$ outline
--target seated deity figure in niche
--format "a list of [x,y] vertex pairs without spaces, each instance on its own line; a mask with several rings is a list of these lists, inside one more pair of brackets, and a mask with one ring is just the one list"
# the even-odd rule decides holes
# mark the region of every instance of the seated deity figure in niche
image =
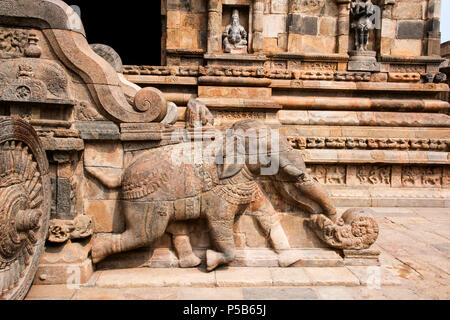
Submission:
[[369,40],[369,31],[374,29],[375,25],[374,24],[373,17],[375,13],[375,6],[373,5],[371,0],[352,0],[351,9],[352,22],[351,27],[355,29],[355,45],[357,51],[367,51],[368,44]]
[[233,49],[242,49],[246,48],[248,43],[247,38],[247,33],[244,28],[244,27],[240,25],[240,19],[239,10],[235,9],[232,15],[232,20],[231,24],[227,26],[225,31],[223,35],[224,37],[223,43],[224,45],[224,52],[231,53]]

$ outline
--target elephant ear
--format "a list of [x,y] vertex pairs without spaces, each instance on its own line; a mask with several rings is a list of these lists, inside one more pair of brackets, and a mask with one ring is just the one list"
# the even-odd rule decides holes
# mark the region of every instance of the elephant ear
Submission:
[[244,165],[245,164],[234,163],[232,164],[224,164],[219,166],[219,178],[222,179],[230,178],[234,176],[239,173],[242,169]]
[[[242,153],[242,147],[241,143],[237,143],[233,140],[230,142],[223,144],[223,150],[220,151],[216,158],[218,166],[218,173],[219,179],[223,179],[230,178],[234,176],[240,172],[243,168],[245,164],[245,149]],[[230,150],[234,150],[234,152],[230,152]]]

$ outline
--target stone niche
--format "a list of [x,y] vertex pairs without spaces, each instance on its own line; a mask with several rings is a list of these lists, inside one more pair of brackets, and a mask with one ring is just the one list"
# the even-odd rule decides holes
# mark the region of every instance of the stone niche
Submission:
[[[252,21],[250,1],[249,0],[247,5],[240,4],[247,1],[228,1],[231,3],[240,3],[239,5],[237,4],[224,4],[222,8],[222,35],[226,30],[227,26],[232,23],[232,16],[234,11],[238,10],[239,14],[240,24],[243,27],[247,34],[247,43],[246,47],[239,50],[233,49],[239,53],[248,53],[251,41],[251,34],[250,30],[252,29]],[[222,44],[222,51],[224,48]]]

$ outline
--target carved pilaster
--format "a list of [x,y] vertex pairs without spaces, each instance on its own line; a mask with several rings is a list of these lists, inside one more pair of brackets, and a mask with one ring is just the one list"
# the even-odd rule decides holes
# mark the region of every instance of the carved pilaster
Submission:
[[349,47],[349,31],[350,27],[349,16],[350,0],[336,0],[338,7],[338,19],[337,26],[338,24],[337,45],[337,49],[338,53],[343,54],[347,54]]
[[263,30],[264,8],[264,1],[262,0],[254,0],[253,11],[253,45],[252,43],[253,52],[261,52],[263,47]]
[[222,42],[222,34],[221,30],[222,20],[222,0],[208,0],[208,40],[207,49],[208,53],[217,53],[221,52]]
[[440,56],[440,42],[441,38],[440,29],[441,1],[442,0],[429,0],[428,5],[427,11],[426,32],[426,54],[429,56]]
[[395,4],[395,0],[385,0],[384,5],[382,9],[382,20],[381,29],[380,52],[381,55],[390,55],[390,52],[393,40],[396,36],[395,32],[397,28],[396,27],[396,22],[392,18],[392,11]]

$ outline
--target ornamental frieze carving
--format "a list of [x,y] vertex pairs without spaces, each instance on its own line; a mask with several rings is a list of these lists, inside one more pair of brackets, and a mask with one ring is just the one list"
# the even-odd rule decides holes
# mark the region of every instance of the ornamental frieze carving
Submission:
[[[351,164],[345,165],[337,165],[307,164],[308,171],[312,178],[321,184],[329,186],[354,186],[358,185],[365,186],[373,186],[396,187],[442,188],[447,182],[448,178],[445,174],[443,167],[437,166],[400,166],[399,171],[393,169],[392,165],[378,165],[374,164],[362,165],[357,165]],[[398,184],[394,185],[393,180],[398,181]]]
[[391,166],[366,165],[358,166],[356,175],[361,185],[384,185],[388,186],[391,185]]
[[39,58],[41,54],[41,49],[38,44],[39,40],[35,32],[24,31],[16,29],[12,29],[0,27],[0,59],[16,58],[23,57],[28,57]]
[[65,71],[56,63],[52,61],[28,58],[19,58],[3,61],[0,65],[0,100],[6,101],[31,102],[46,102],[49,100],[62,100],[67,103],[71,103],[70,93],[68,91],[68,80]]
[[346,165],[334,166],[318,165],[314,165],[310,167],[311,171],[310,173],[313,179],[318,182],[325,185],[346,185]]
[[443,180],[443,169],[440,167],[426,167],[410,166],[406,166],[402,168],[402,184],[407,187],[441,187]]
[[209,66],[205,67],[189,66],[143,66],[125,65],[122,72],[127,75],[139,75],[175,77],[190,77],[209,76],[232,77],[254,77],[259,78],[264,77],[272,79],[283,79],[290,80],[294,79],[301,80],[354,81],[352,82],[370,81],[372,74],[365,72],[337,72],[337,64],[323,62],[304,62],[299,69],[289,68],[286,65],[282,66],[278,63],[271,66],[261,67],[225,66]]
[[325,6],[325,0],[291,0],[293,1],[289,1],[289,7],[288,5],[289,12],[296,13],[305,13],[313,15],[314,14],[320,14],[322,10]]
[[450,139],[420,139],[398,138],[363,138],[341,137],[306,137],[289,137],[288,139],[294,148],[299,149],[359,149],[363,150],[368,149],[397,150],[433,151],[438,152],[447,152],[450,148]]

